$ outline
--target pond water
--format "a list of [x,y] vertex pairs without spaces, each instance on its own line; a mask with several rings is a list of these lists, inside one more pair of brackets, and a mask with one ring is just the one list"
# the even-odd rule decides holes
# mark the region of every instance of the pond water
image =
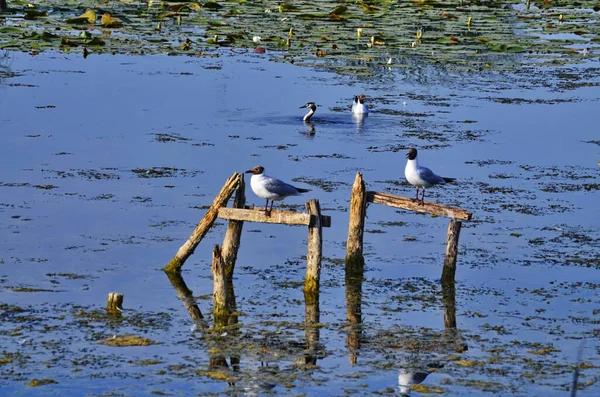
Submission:
[[[567,396],[579,349],[584,340],[579,396],[598,395],[600,251],[600,144],[595,118],[600,96],[597,58],[573,67],[464,72],[433,65],[412,68],[378,67],[374,76],[358,78],[269,60],[270,55],[220,53],[215,57],[120,56],[78,56],[47,52],[36,56],[5,52],[0,83],[1,242],[0,275],[2,321],[0,365],[4,395],[59,395],[67,391],[81,395],[188,395],[197,394],[298,395],[404,395],[398,375],[403,370],[431,372],[411,394],[549,396]],[[323,213],[332,217],[332,227],[324,229],[319,328],[304,327],[306,308],[303,293],[307,232],[303,227],[245,224],[234,279],[239,325],[228,330],[196,328],[162,268],[183,244],[227,178],[257,165],[264,166],[268,174],[313,190],[304,196],[286,199],[282,208],[302,211],[308,198],[319,198]],[[350,190],[357,170],[363,173],[368,189],[412,197],[415,190],[404,181],[405,150],[417,146],[421,162],[443,176],[457,177],[458,183],[426,191],[430,200],[471,210],[474,220],[462,226],[455,291],[442,291],[440,282],[448,220],[372,205],[368,208],[364,279],[345,277],[344,264]],[[182,276],[212,326],[212,245],[222,243],[226,223],[219,220],[184,266]],[[127,333],[145,337],[160,343],[141,347],[113,347],[98,343]],[[373,112],[360,124],[349,115],[352,96],[365,92]],[[124,311],[120,320],[104,315],[106,295],[113,290],[125,294]],[[307,100],[320,105],[313,119],[313,135],[301,120]],[[457,330],[444,328],[444,315],[454,304]],[[361,324],[350,324],[346,311],[357,308]],[[29,386],[34,378],[51,382],[41,387]],[[248,203],[265,204],[247,190]]]

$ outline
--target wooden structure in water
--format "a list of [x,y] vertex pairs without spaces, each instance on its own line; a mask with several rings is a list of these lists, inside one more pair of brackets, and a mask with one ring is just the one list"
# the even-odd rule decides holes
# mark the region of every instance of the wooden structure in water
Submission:
[[[231,302],[228,301],[226,283],[231,282],[237,257],[244,222],[254,222],[291,225],[300,225],[308,227],[308,242],[307,265],[304,287],[305,295],[318,295],[319,288],[322,256],[322,228],[331,226],[331,217],[321,215],[319,201],[312,199],[306,203],[306,213],[299,213],[290,211],[272,210],[269,216],[262,209],[250,208],[245,205],[245,184],[243,175],[235,172],[226,182],[205,215],[198,224],[190,236],[163,270],[167,272],[179,272],[183,265],[212,226],[217,218],[225,219],[229,221],[222,246],[216,245],[213,249],[211,272],[214,280],[214,292],[215,316],[220,315],[226,316],[231,313]],[[234,192],[236,193],[232,208],[225,207]]]
[[379,192],[367,191],[361,173],[357,172],[351,195],[350,206],[350,213],[346,261],[347,268],[362,268],[364,263],[363,250],[363,241],[367,203],[380,204],[396,208],[450,218],[446,242],[446,252],[442,277],[442,281],[453,281],[455,277],[459,238],[462,222],[471,220],[473,214],[463,209],[430,202],[420,203],[412,199]]

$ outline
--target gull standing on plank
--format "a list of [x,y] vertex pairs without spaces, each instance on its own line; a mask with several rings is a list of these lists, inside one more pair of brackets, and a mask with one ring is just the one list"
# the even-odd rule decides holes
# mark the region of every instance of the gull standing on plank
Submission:
[[304,105],[300,107],[300,109],[304,108],[308,108],[310,109],[308,113],[303,117],[303,121],[308,122],[314,114],[316,111],[317,107],[315,103],[313,102],[309,102]]
[[[278,179],[270,177],[264,174],[264,167],[260,166],[257,166],[252,169],[245,172],[252,174],[250,183],[252,191],[260,198],[266,199],[265,213],[268,217],[271,213],[274,201],[280,201],[289,196],[296,196],[310,191],[310,189],[297,188]],[[271,200],[271,205],[268,209],[269,200]]]
[[364,116],[362,115],[367,115],[369,111],[368,107],[365,103],[366,97],[363,93],[358,96],[354,96],[353,99],[352,110],[352,114],[357,115]]
[[417,155],[417,150],[414,148],[410,148],[407,153],[406,156],[408,160],[405,169],[405,176],[407,180],[411,185],[416,186],[416,201],[419,201],[419,188],[423,189],[421,201],[421,205],[424,205],[425,188],[427,188],[437,184],[444,184],[448,182],[453,182],[457,179],[453,178],[442,177],[435,174],[429,169],[418,164]]

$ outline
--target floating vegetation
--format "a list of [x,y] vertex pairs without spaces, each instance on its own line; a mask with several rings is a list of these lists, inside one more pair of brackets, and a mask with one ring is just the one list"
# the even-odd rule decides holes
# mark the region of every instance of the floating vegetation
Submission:
[[58,381],[52,379],[48,379],[44,378],[45,379],[39,379],[35,378],[31,380],[27,385],[33,387],[43,386],[51,384],[57,384],[60,382],[56,382]]
[[[216,49],[226,47],[271,54],[298,64],[327,67],[344,74],[369,75],[379,68],[403,68],[416,62],[449,64],[459,68],[482,70],[512,68],[520,65],[577,63],[586,59],[600,40],[600,14],[581,6],[564,3],[524,7],[522,1],[494,2],[457,2],[449,0],[430,2],[379,2],[375,5],[360,2],[341,5],[333,1],[308,2],[292,4],[266,0],[258,5],[251,2],[190,2],[186,3],[113,1],[109,12],[88,0],[76,4],[57,7],[52,1],[41,1],[36,4],[12,3],[12,13],[1,14],[0,47],[36,53],[50,48],[66,52],[79,51],[86,57],[90,54],[109,53],[141,54],[160,53],[172,55],[213,56]],[[561,15],[563,19],[547,20],[549,12]]]
[[161,342],[157,342],[150,339],[138,336],[132,335],[124,335],[120,336],[114,335],[113,337],[106,340],[99,341],[98,344],[103,344],[109,346],[117,347],[134,346],[147,346],[157,344],[161,344]]

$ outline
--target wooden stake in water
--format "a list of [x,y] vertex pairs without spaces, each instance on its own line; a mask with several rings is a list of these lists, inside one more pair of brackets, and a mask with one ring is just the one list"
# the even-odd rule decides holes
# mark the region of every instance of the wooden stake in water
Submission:
[[226,326],[228,321],[229,316],[231,313],[231,306],[228,300],[228,297],[226,283],[225,268],[220,247],[216,244],[213,250],[211,272],[213,276],[214,291],[213,295],[215,326],[221,325],[222,326]]
[[208,211],[203,218],[198,224],[189,238],[183,246],[181,246],[176,255],[171,260],[163,270],[168,271],[179,271],[189,256],[193,254],[194,250],[211,227],[218,215],[220,208],[225,206],[237,187],[242,175],[236,172],[228,179],[223,187],[214,200]]
[[109,313],[121,313],[123,310],[123,306],[122,308],[123,303],[124,295],[116,292],[112,292],[108,294],[108,300],[107,304],[106,309]]
[[[225,271],[227,280],[231,281],[233,276],[235,264],[239,250],[242,231],[244,222],[239,220],[229,220],[221,250],[223,259],[225,266]],[[232,207],[241,209],[245,208],[245,203],[246,199],[245,194],[245,183],[243,174],[242,173]]]
[[362,268],[364,263],[363,252],[363,242],[364,228],[366,213],[366,189],[361,173],[357,172],[353,186],[350,200],[349,223],[348,237],[346,246],[347,250],[347,254],[345,260],[347,267],[357,267]]
[[447,242],[446,251],[442,276],[442,282],[454,282],[455,278],[456,267],[458,251],[458,243],[462,222],[455,219],[450,219],[446,242]]
[[318,294],[319,290],[322,255],[322,227],[320,205],[318,200],[313,199],[306,203],[306,208],[307,212],[310,216],[310,221],[308,233],[308,242],[307,265],[304,289],[305,293],[314,293]]

